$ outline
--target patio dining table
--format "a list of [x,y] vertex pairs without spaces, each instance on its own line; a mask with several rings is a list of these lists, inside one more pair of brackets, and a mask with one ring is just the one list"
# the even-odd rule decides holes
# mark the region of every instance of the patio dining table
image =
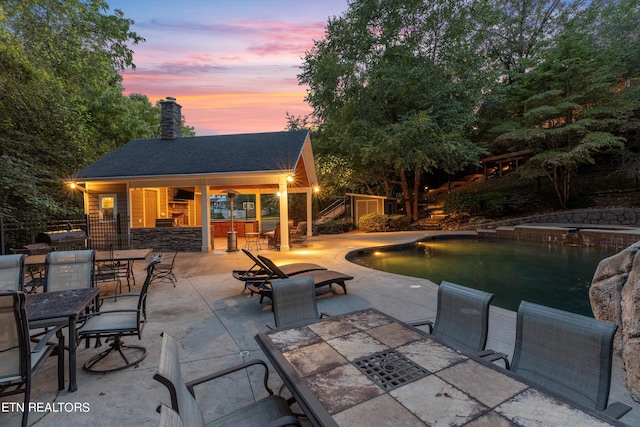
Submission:
[[444,344],[428,334],[375,309],[367,309],[323,319],[301,327],[258,333],[256,340],[314,426],[426,425],[433,426],[535,425],[554,426],[590,426],[625,425],[598,412],[571,402],[538,387],[495,364],[489,363]]
[[69,369],[69,392],[77,391],[76,370],[76,351],[77,347],[76,330],[76,322],[78,318],[96,299],[100,292],[100,288],[96,287],[76,289],[31,294],[27,294],[26,303],[26,311],[30,329],[56,326],[66,323],[68,327]]

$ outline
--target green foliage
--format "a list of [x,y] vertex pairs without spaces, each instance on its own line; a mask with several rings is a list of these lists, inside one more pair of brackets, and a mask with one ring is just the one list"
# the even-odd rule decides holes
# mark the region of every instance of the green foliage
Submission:
[[349,9],[343,16],[330,20],[325,38],[316,42],[313,49],[307,53],[299,81],[311,87],[307,99],[313,108],[318,131],[314,136],[314,147],[319,156],[328,156],[349,166],[345,169],[360,192],[391,195],[396,180],[400,180],[409,216],[417,216],[417,198],[421,174],[440,168],[450,171],[457,171],[477,160],[481,151],[465,137],[465,130],[471,127],[483,79],[479,71],[480,58],[475,52],[475,40],[470,10],[463,4],[450,0],[431,2],[408,0],[357,0],[349,4]]
[[355,225],[351,222],[345,221],[331,221],[324,223],[317,225],[317,234],[339,234],[351,231],[355,229]]
[[[107,3],[101,0],[4,0],[0,5],[0,135],[0,155],[3,159],[2,188],[0,213],[7,220],[50,218],[82,212],[82,199],[66,191],[62,182],[78,170],[133,139],[159,135],[160,108],[153,107],[145,95],[123,96],[122,79],[118,72],[128,68],[134,68],[132,46],[145,40],[130,29],[133,21],[126,19],[120,10],[109,11]],[[193,130],[185,126],[187,135]]]
[[406,229],[409,225],[411,221],[406,215],[391,215],[372,213],[370,214],[366,214],[359,218],[359,229],[366,232],[380,232],[401,231]]
[[[611,153],[623,150],[625,140],[613,124],[620,108],[621,92],[615,88],[624,77],[624,69],[611,58],[608,46],[618,41],[607,40],[606,33],[594,30],[601,23],[602,17],[619,6],[606,2],[592,2],[586,8],[579,10],[570,18],[566,17],[556,29],[551,45],[539,53],[539,62],[526,71],[511,75],[510,114],[515,120],[514,126],[499,135],[497,141],[514,148],[532,148],[539,152],[527,164],[523,171],[530,176],[547,176],[553,185],[561,208],[566,208],[571,192],[573,175],[581,164],[595,164],[595,154],[606,151]],[[640,11],[637,7],[626,12],[640,16]],[[637,103],[632,109],[638,111]]]
[[509,193],[495,191],[477,192],[471,192],[462,190],[453,192],[445,197],[443,211],[448,214],[465,215],[490,218],[511,215],[516,215],[533,211],[542,204],[539,196],[528,194]]

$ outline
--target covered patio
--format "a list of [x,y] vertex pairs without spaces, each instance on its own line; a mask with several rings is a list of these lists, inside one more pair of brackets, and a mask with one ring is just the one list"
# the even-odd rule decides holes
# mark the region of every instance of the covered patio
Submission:
[[[280,250],[289,251],[289,215],[288,194],[304,193],[306,201],[306,223],[312,224],[312,197],[318,186],[309,131],[276,132],[249,134],[181,137],[179,133],[181,107],[173,99],[162,102],[163,120],[163,135],[159,138],[133,140],[79,171],[67,181],[70,186],[84,195],[84,209],[86,214],[97,215],[105,222],[113,221],[118,216],[129,218],[128,229],[121,231],[130,235],[135,247],[145,247],[144,238],[136,238],[136,234],[161,233],[165,241],[182,237],[182,250],[207,252],[213,250],[213,237],[225,237],[228,231],[236,231],[241,238],[245,232],[267,232],[263,216],[267,213],[263,201],[268,200],[277,206],[280,235]],[[233,200],[243,200],[237,207]],[[311,234],[312,228],[307,226],[307,235]],[[223,210],[213,213],[224,204]],[[170,233],[166,228],[177,228]]]

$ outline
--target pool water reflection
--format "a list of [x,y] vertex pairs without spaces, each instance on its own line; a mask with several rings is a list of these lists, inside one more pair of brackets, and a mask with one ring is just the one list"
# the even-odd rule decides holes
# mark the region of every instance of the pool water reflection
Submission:
[[615,249],[508,241],[499,241],[463,238],[453,239],[425,240],[411,245],[353,252],[346,257],[351,261],[370,268],[403,275],[429,279],[437,284],[444,280],[496,294],[491,304],[517,312],[521,299],[593,317],[589,301],[588,292],[593,275],[600,261],[616,253]]

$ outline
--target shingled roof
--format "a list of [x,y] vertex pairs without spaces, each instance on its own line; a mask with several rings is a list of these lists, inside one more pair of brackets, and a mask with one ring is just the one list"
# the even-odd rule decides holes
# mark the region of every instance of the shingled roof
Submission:
[[79,171],[74,178],[78,180],[102,180],[153,177],[169,177],[191,175],[205,175],[247,172],[281,172],[285,170],[295,170],[309,131],[289,131],[283,132],[187,137],[179,137],[175,139],[135,139]]

